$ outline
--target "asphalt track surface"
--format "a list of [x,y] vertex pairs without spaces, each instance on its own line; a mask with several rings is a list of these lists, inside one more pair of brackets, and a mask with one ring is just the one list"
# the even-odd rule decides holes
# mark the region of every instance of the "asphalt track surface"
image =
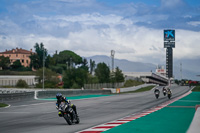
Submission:
[[[55,107],[55,101],[37,100],[26,101],[22,102],[23,101],[17,101],[13,102],[13,101],[8,102],[11,106],[8,108],[0,108],[0,132],[3,133],[37,133],[73,133],[79,131],[101,124],[106,123],[110,121],[116,120],[129,115],[141,112],[145,110],[158,105],[164,102],[168,101],[168,98],[161,93],[159,99],[156,99],[152,91],[148,91],[146,92],[139,93],[123,94],[110,96],[87,99],[72,100],[72,104],[73,102],[77,107],[78,113],[80,117],[80,124],[68,125],[62,117],[58,117],[56,108]],[[189,91],[189,87],[182,87],[178,86],[172,88],[172,98],[179,96]]]

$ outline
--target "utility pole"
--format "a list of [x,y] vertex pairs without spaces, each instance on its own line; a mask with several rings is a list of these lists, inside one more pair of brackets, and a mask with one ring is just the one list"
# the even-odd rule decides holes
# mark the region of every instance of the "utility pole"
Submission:
[[111,54],[112,66],[112,72],[114,72],[114,57],[115,51],[113,50],[111,50]]
[[115,51],[113,50],[111,50],[111,54],[112,66],[111,79],[112,77],[112,87],[113,89],[115,85],[114,84],[114,79],[113,81],[114,77],[114,57]]
[[44,89],[44,73],[45,61],[45,57],[44,52],[45,54],[44,50],[45,50],[43,46],[43,91]]
[[182,61],[180,64],[180,69],[181,81],[182,79]]

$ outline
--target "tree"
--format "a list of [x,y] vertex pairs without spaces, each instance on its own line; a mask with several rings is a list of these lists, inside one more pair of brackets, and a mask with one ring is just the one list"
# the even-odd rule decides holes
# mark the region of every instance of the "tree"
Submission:
[[82,67],[77,67],[79,68],[75,68],[67,69],[65,72],[65,74],[63,78],[64,84],[64,88],[79,88],[83,87],[86,82],[87,82],[88,76],[88,71]]
[[34,47],[35,49],[36,54],[32,54],[30,57],[31,61],[31,65],[30,66],[36,69],[42,68],[43,66],[43,59],[46,59],[47,53],[47,49],[45,49],[43,43],[38,44],[37,42]]
[[8,69],[10,65],[10,61],[9,57],[0,56],[0,66],[3,70]]
[[95,69],[95,75],[97,76],[100,83],[106,83],[110,82],[110,70],[108,66],[104,63],[100,63],[96,66],[98,67]]
[[[45,68],[44,71],[44,77],[45,89],[47,85],[47,84],[51,84],[52,85],[47,87],[51,88],[55,88],[59,81],[57,78],[58,74],[57,76],[56,72],[54,72],[51,70],[47,68]],[[38,76],[38,77],[39,85],[38,83],[37,87],[41,87],[42,86],[43,74],[43,69],[42,68],[36,71],[36,76]]]
[[71,51],[67,50],[63,50],[65,51],[61,51],[58,55],[58,58],[55,59],[57,59],[57,63],[62,64],[66,64],[70,67],[73,67],[73,64],[77,65],[83,63],[82,58],[83,57],[81,57],[75,53]]
[[120,67],[117,67],[115,73],[114,72],[115,76],[115,82],[124,82],[124,77],[122,71],[118,68]]
[[17,61],[13,62],[12,66],[11,64],[12,69],[17,69],[23,67],[21,64],[20,60],[15,60]]

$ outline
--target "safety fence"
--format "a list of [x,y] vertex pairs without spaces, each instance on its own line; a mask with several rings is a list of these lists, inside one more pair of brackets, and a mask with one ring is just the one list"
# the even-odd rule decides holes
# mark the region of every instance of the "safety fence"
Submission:
[[36,81],[36,76],[25,76],[17,75],[13,76],[5,75],[4,76],[0,76],[0,86],[16,86],[17,83],[20,79],[26,81],[26,83],[30,86],[31,86],[35,85]]

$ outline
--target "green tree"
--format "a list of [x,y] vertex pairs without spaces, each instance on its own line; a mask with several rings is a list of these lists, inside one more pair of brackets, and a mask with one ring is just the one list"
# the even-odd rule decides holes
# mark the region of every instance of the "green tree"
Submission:
[[115,82],[124,82],[124,76],[123,75],[122,70],[119,69],[119,67],[117,67],[114,73],[115,75]]
[[104,63],[100,63],[96,66],[98,67],[95,69],[95,75],[97,76],[100,83],[109,83],[110,81],[110,70],[108,66]]
[[73,67],[73,63],[75,65],[81,64],[83,61],[82,62],[82,57],[81,57],[75,53],[71,51],[67,50],[63,50],[65,51],[61,51],[58,55],[58,57],[56,56],[57,63],[62,64],[67,64],[69,68],[70,67]]
[[87,82],[88,78],[88,71],[82,67],[77,67],[79,68],[74,68],[68,69],[66,70],[63,78],[64,84],[64,88],[79,88],[83,87],[86,82]]
[[0,56],[0,66],[3,70],[8,69],[10,65],[10,61],[9,57]]
[[94,76],[90,74],[88,74],[88,78],[87,83],[90,84],[95,84],[99,83],[98,77],[96,76]]
[[30,57],[31,61],[31,65],[30,66],[36,69],[42,68],[43,66],[43,59],[46,59],[47,53],[47,49],[45,49],[43,43],[38,44],[37,42],[34,47],[35,49],[36,54],[32,54]]
[[[52,71],[51,69],[45,68],[44,71],[44,77],[45,89],[47,86],[47,84],[51,84],[52,85],[47,87],[49,88],[55,88],[59,81],[57,78],[58,74],[57,76],[57,73]],[[36,71],[36,75],[38,78],[39,83],[38,83],[37,87],[41,87],[43,82],[42,83],[43,79],[43,70],[42,68]]]
[[20,60],[15,60],[17,61],[13,62],[12,66],[11,64],[12,69],[16,69],[15,70],[23,67],[21,64]]

